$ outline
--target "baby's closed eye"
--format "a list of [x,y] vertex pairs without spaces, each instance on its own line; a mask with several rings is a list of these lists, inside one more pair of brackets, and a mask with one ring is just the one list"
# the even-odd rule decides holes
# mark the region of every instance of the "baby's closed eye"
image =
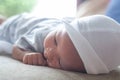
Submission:
[[57,38],[56,37],[57,31],[54,36],[54,42],[57,47]]

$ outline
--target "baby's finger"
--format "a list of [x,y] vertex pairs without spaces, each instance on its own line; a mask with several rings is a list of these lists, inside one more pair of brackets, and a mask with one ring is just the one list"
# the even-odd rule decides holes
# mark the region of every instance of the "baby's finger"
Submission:
[[33,65],[37,65],[38,63],[38,61],[37,54],[33,54],[35,55],[32,55],[32,60],[33,58],[32,62],[33,60]]
[[28,56],[27,60],[28,58],[28,64],[31,64],[32,66],[33,62],[32,59],[33,61],[33,59],[31,55],[26,55]]
[[41,67],[43,64],[43,57],[42,59],[41,55],[39,55],[37,56],[38,60],[38,63]]
[[25,55],[23,58],[23,63],[26,64],[28,63],[28,56]]

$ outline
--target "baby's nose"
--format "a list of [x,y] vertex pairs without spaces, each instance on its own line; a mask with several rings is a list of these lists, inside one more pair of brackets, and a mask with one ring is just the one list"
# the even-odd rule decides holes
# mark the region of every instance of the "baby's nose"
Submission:
[[52,48],[46,48],[45,53],[48,53],[52,51],[54,49]]
[[51,53],[53,49],[51,48],[46,48],[44,51],[44,55],[46,59],[47,59],[50,53]]

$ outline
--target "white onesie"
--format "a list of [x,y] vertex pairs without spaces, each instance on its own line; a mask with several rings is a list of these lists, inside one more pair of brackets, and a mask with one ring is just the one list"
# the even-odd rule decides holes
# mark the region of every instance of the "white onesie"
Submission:
[[[54,18],[40,18],[32,16],[28,15],[30,14],[24,13],[23,14],[17,15],[10,18],[5,21],[0,27],[0,53],[2,49],[2,51],[8,51],[6,52],[11,53],[13,44],[23,49],[32,51],[37,52],[43,53],[44,52],[44,48],[43,45],[44,39],[49,32],[57,29],[62,22],[61,20]],[[6,47],[10,46],[9,47],[9,48]]]

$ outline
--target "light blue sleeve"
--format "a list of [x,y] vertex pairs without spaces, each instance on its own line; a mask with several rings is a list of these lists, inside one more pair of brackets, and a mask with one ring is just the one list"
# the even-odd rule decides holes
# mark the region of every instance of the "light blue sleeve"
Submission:
[[110,0],[110,2],[107,8],[106,15],[114,19],[120,23],[120,0]]
[[18,39],[15,43],[15,45],[22,49],[29,51],[36,52],[44,53],[43,52],[44,49],[43,46],[44,39],[50,30],[49,29],[47,30],[42,28],[38,29],[36,29],[38,28],[34,29],[31,31],[29,31]]
[[31,51],[35,51],[35,50],[34,46],[33,46],[35,42],[35,38],[34,33],[30,33],[32,34],[26,34],[22,36],[16,41],[14,45],[15,45],[24,50]]

